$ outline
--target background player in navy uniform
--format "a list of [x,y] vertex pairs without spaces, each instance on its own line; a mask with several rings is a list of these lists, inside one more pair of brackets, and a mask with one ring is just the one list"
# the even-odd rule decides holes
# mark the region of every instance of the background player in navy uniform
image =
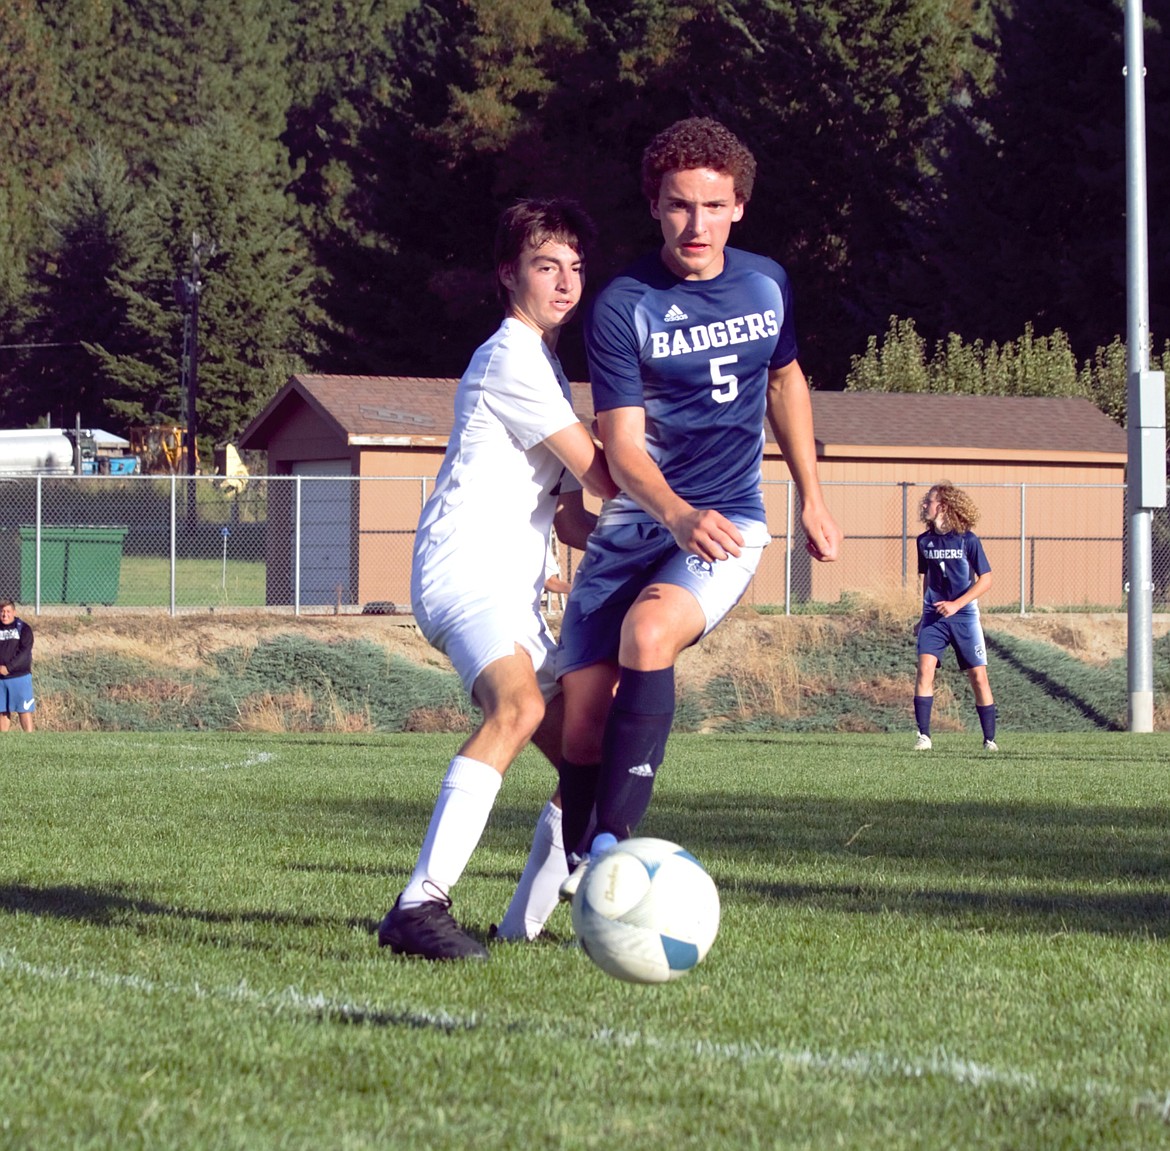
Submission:
[[[555,355],[558,333],[580,303],[584,273],[584,249],[593,232],[590,220],[570,201],[522,201],[503,212],[496,238],[495,266],[506,315],[497,332],[477,349],[457,388],[453,430],[432,493],[422,511],[414,547],[411,587],[414,616],[429,642],[448,656],[470,695],[483,711],[483,722],[449,763],[412,876],[379,926],[378,942],[394,951],[434,959],[485,959],[488,951],[450,916],[450,890],[463,872],[483,832],[507,767],[531,738],[556,763],[559,741],[555,644],[540,610],[553,524],[564,541],[580,548],[595,518],[583,508],[581,485],[604,499],[616,492],[600,451],[573,411],[568,382]],[[532,855],[505,921],[543,919],[556,905],[558,883],[566,872],[563,848],[553,854],[539,824]],[[532,869],[543,871],[546,859],[555,873],[545,910],[526,915],[521,905],[534,900]],[[542,817],[558,817],[559,813],[550,803]]]
[[989,590],[992,583],[991,568],[979,538],[972,531],[980,513],[969,494],[945,481],[932,487],[922,502],[922,519],[928,529],[917,537],[918,571],[923,577],[923,609],[917,636],[917,669],[914,704],[917,731],[916,750],[929,750],[932,745],[930,733],[935,673],[948,647],[953,647],[960,669],[965,670],[972,685],[986,751],[996,751],[996,709],[987,671],[986,648],[977,598]]
[[[819,487],[808,384],[797,360],[790,286],[785,270],[768,258],[726,246],[732,225],[742,217],[754,183],[756,161],[745,145],[723,125],[706,117],[679,121],[656,136],[642,156],[642,189],[662,233],[661,247],[618,276],[600,294],[586,323],[586,343],[598,425],[611,473],[622,492],[606,504],[572,583],[557,661],[566,703],[561,784],[566,849],[574,859],[633,833],[648,805],[675,711],[674,665],[679,654],[713,628],[745,592],[769,538],[760,486],[765,419],[770,423],[799,491],[808,550],[816,560],[835,560],[842,539]],[[561,888],[566,898],[580,879],[578,867]],[[596,839],[587,828],[596,803]]]
[[1,600],[0,605],[0,733],[10,729],[10,714],[16,714],[21,728],[24,732],[32,732],[35,703],[31,671],[32,667],[33,631],[27,623],[17,617],[13,600]]

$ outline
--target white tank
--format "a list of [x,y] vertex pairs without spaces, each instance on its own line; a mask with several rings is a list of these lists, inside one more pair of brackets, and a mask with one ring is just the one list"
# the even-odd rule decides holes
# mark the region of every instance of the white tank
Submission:
[[60,429],[29,429],[25,430],[0,430],[0,474],[35,474],[68,475],[74,474],[74,450],[72,442]]

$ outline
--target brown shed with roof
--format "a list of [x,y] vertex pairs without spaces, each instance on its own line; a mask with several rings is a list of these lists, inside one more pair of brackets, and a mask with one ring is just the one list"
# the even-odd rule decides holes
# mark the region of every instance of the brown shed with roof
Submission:
[[[828,501],[848,540],[840,562],[826,566],[809,561],[798,538],[789,552],[782,534],[768,550],[748,596],[757,604],[784,602],[787,587],[801,587],[801,598],[834,603],[845,593],[876,589],[902,577],[916,579],[913,543],[919,529],[916,507],[926,486],[944,477],[971,489],[984,513],[979,526],[998,576],[988,602],[1011,602],[1019,596],[1015,572],[1028,570],[1034,602],[1117,604],[1121,594],[1126,434],[1086,399],[815,391],[812,396],[820,472]],[[336,539],[336,549],[301,602],[363,604],[408,602],[410,550],[419,509],[442,458],[451,426],[456,380],[299,374],[291,379],[244,431],[240,448],[267,451],[269,475],[314,476],[302,489],[323,497],[317,520],[302,511],[301,532]],[[269,500],[269,587],[288,587],[296,504],[291,495]],[[764,460],[765,499],[774,533],[784,533],[790,495],[789,472],[769,431]],[[1021,532],[1021,492],[1041,508],[1043,533]],[[594,416],[588,385],[573,384],[574,409],[586,423]],[[1061,581],[1050,595],[1036,580]],[[1077,542],[1093,539],[1092,560]],[[1059,546],[1046,560],[1039,552]],[[1066,587],[1072,570],[1079,578]]]

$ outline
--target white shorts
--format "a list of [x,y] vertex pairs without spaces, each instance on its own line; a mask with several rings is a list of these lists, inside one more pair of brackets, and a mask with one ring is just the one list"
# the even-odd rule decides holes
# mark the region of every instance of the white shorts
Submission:
[[412,605],[415,618],[427,641],[450,659],[468,694],[474,698],[474,684],[486,667],[497,660],[514,654],[517,644],[530,654],[539,687],[546,703],[560,692],[555,673],[556,643],[537,604],[512,604],[496,599],[464,596],[424,596]]

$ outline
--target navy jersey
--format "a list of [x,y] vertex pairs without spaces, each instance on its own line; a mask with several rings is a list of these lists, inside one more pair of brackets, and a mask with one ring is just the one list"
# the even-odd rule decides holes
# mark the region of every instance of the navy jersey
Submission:
[[8,670],[7,678],[30,674],[32,663],[33,632],[31,627],[18,617],[7,628],[0,624],[0,665],[6,665]]
[[[990,572],[991,568],[979,538],[972,531],[939,533],[929,529],[917,537],[918,573],[925,575],[924,609],[942,601],[952,601],[965,593],[980,575]],[[978,613],[977,601],[973,601],[960,610],[964,612]]]
[[[598,412],[637,405],[645,409],[647,451],[674,492],[697,508],[713,508],[724,514],[764,519],[761,480],[768,373],[795,360],[797,352],[789,282],[783,267],[768,258],[726,247],[724,269],[711,280],[682,280],[667,269],[656,251],[611,281],[596,299],[586,322],[586,344],[595,408]],[[634,501],[623,493],[613,503],[635,509]]]

